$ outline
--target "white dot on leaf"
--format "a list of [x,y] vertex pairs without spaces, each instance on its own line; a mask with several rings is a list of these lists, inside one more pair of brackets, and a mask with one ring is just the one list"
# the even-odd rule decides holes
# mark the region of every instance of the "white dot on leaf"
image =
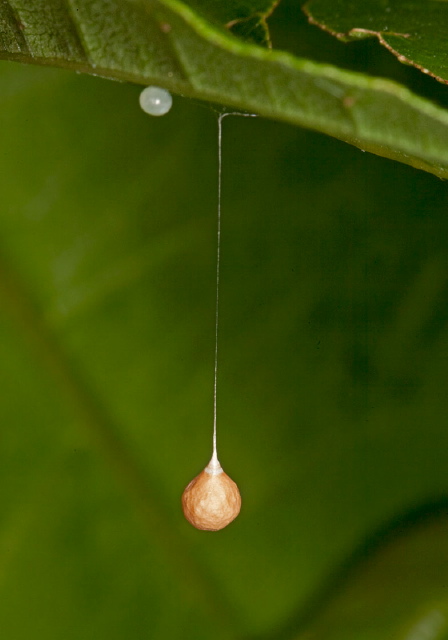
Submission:
[[146,87],[141,93],[139,100],[141,108],[149,115],[158,116],[164,115],[171,109],[172,103],[172,96],[168,91],[162,88],[153,86]]

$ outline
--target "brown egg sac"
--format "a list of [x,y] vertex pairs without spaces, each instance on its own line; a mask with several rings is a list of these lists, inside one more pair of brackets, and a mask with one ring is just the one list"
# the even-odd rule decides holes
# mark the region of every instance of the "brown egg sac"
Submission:
[[240,511],[241,505],[241,497],[237,485],[224,471],[216,458],[212,458],[208,466],[188,484],[182,496],[182,506],[185,517],[197,529],[208,531],[217,531],[225,527],[236,518]]

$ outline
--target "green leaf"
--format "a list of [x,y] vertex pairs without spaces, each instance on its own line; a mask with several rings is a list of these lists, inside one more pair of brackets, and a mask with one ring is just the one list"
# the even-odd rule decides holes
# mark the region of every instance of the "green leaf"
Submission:
[[445,640],[448,634],[448,595],[446,581],[448,570],[448,551],[446,543],[448,532],[447,500],[401,516],[391,525],[377,532],[354,554],[328,585],[326,593],[322,593],[311,607],[313,622],[307,619],[290,623],[283,630],[278,629],[273,637],[279,640],[293,637],[293,626],[304,626],[307,630],[297,636],[298,640],[360,640],[375,640],[379,638],[392,638],[396,640],[420,639]]
[[[425,173],[366,154],[316,133],[259,118],[224,119],[220,344],[218,392],[218,444],[222,465],[241,488],[243,504],[239,518],[220,534],[193,530],[181,515],[180,498],[184,486],[209,462],[212,432],[217,173],[217,114],[180,98],[165,118],[149,118],[138,107],[139,88],[62,71],[3,63],[0,68],[0,391],[0,613],[2,637],[8,640],[142,640],[228,640],[275,637],[286,628],[288,640],[299,637],[305,626],[286,623],[307,618],[310,629],[324,623],[325,609],[311,606],[364,540],[399,515],[448,493],[446,466],[448,267],[447,185]],[[442,605],[446,600],[447,568],[443,560],[433,581],[417,570],[408,574],[416,608],[410,631],[427,614],[436,584]],[[333,616],[331,633],[347,639],[353,624],[368,630],[372,618],[353,610],[359,601],[341,587],[331,595],[341,606],[341,617]],[[425,529],[418,547],[424,561],[441,549],[440,537]],[[396,640],[394,621],[373,628],[369,640]],[[400,567],[400,543],[387,554],[391,567]],[[391,588],[390,611],[397,611],[403,596]]]
[[6,59],[62,66],[107,77],[145,84],[156,83],[176,93],[223,104],[326,133],[371,152],[406,163],[445,178],[448,174],[448,112],[417,96],[396,83],[347,71],[245,43],[207,22],[197,13],[178,0],[165,0],[161,2],[109,0],[99,0],[94,3],[76,0],[70,2],[39,0],[17,0],[0,5],[0,22],[2,29],[1,55]]
[[423,72],[432,76],[441,82],[448,83],[448,47],[446,37],[446,26],[448,22],[448,6],[445,0],[431,0],[427,2],[403,0],[393,0],[386,2],[379,0],[364,0],[360,2],[353,0],[310,0],[304,8],[312,22],[344,41],[357,40],[361,38],[377,37],[379,42],[395,55],[401,62],[413,65]]
[[216,0],[213,2],[201,0],[192,0],[189,4],[189,6],[213,24],[226,27],[234,34],[247,41],[264,45],[270,45],[270,40],[267,19],[275,8],[278,0],[258,0],[256,3],[252,0],[230,0],[223,2]]

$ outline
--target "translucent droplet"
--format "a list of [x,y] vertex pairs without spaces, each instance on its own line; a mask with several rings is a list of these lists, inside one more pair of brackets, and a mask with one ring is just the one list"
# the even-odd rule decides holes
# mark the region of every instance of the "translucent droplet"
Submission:
[[162,88],[154,86],[147,87],[141,92],[139,100],[141,108],[149,115],[158,116],[164,115],[171,109],[172,103],[172,96],[168,91]]

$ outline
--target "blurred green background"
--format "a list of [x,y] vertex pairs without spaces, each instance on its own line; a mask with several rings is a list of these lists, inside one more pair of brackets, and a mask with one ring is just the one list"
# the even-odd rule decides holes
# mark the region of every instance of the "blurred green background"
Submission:
[[[1,63],[0,78],[0,636],[6,640],[180,639],[429,640],[448,638],[447,451],[448,298],[448,187],[435,177],[371,155],[321,135],[261,119],[229,118],[224,120],[220,356],[218,408],[219,452],[223,467],[239,485],[244,500],[241,515],[229,528],[215,534],[196,531],[183,519],[179,500],[184,487],[207,463],[211,453],[217,184],[216,115],[212,110],[177,96],[168,116],[152,119],[138,109],[139,88],[61,71]],[[447,90],[399,64],[370,41],[346,47],[302,24],[309,40],[290,36],[287,6],[273,24],[273,36],[302,55],[338,58],[341,64],[397,77],[443,102]]]

